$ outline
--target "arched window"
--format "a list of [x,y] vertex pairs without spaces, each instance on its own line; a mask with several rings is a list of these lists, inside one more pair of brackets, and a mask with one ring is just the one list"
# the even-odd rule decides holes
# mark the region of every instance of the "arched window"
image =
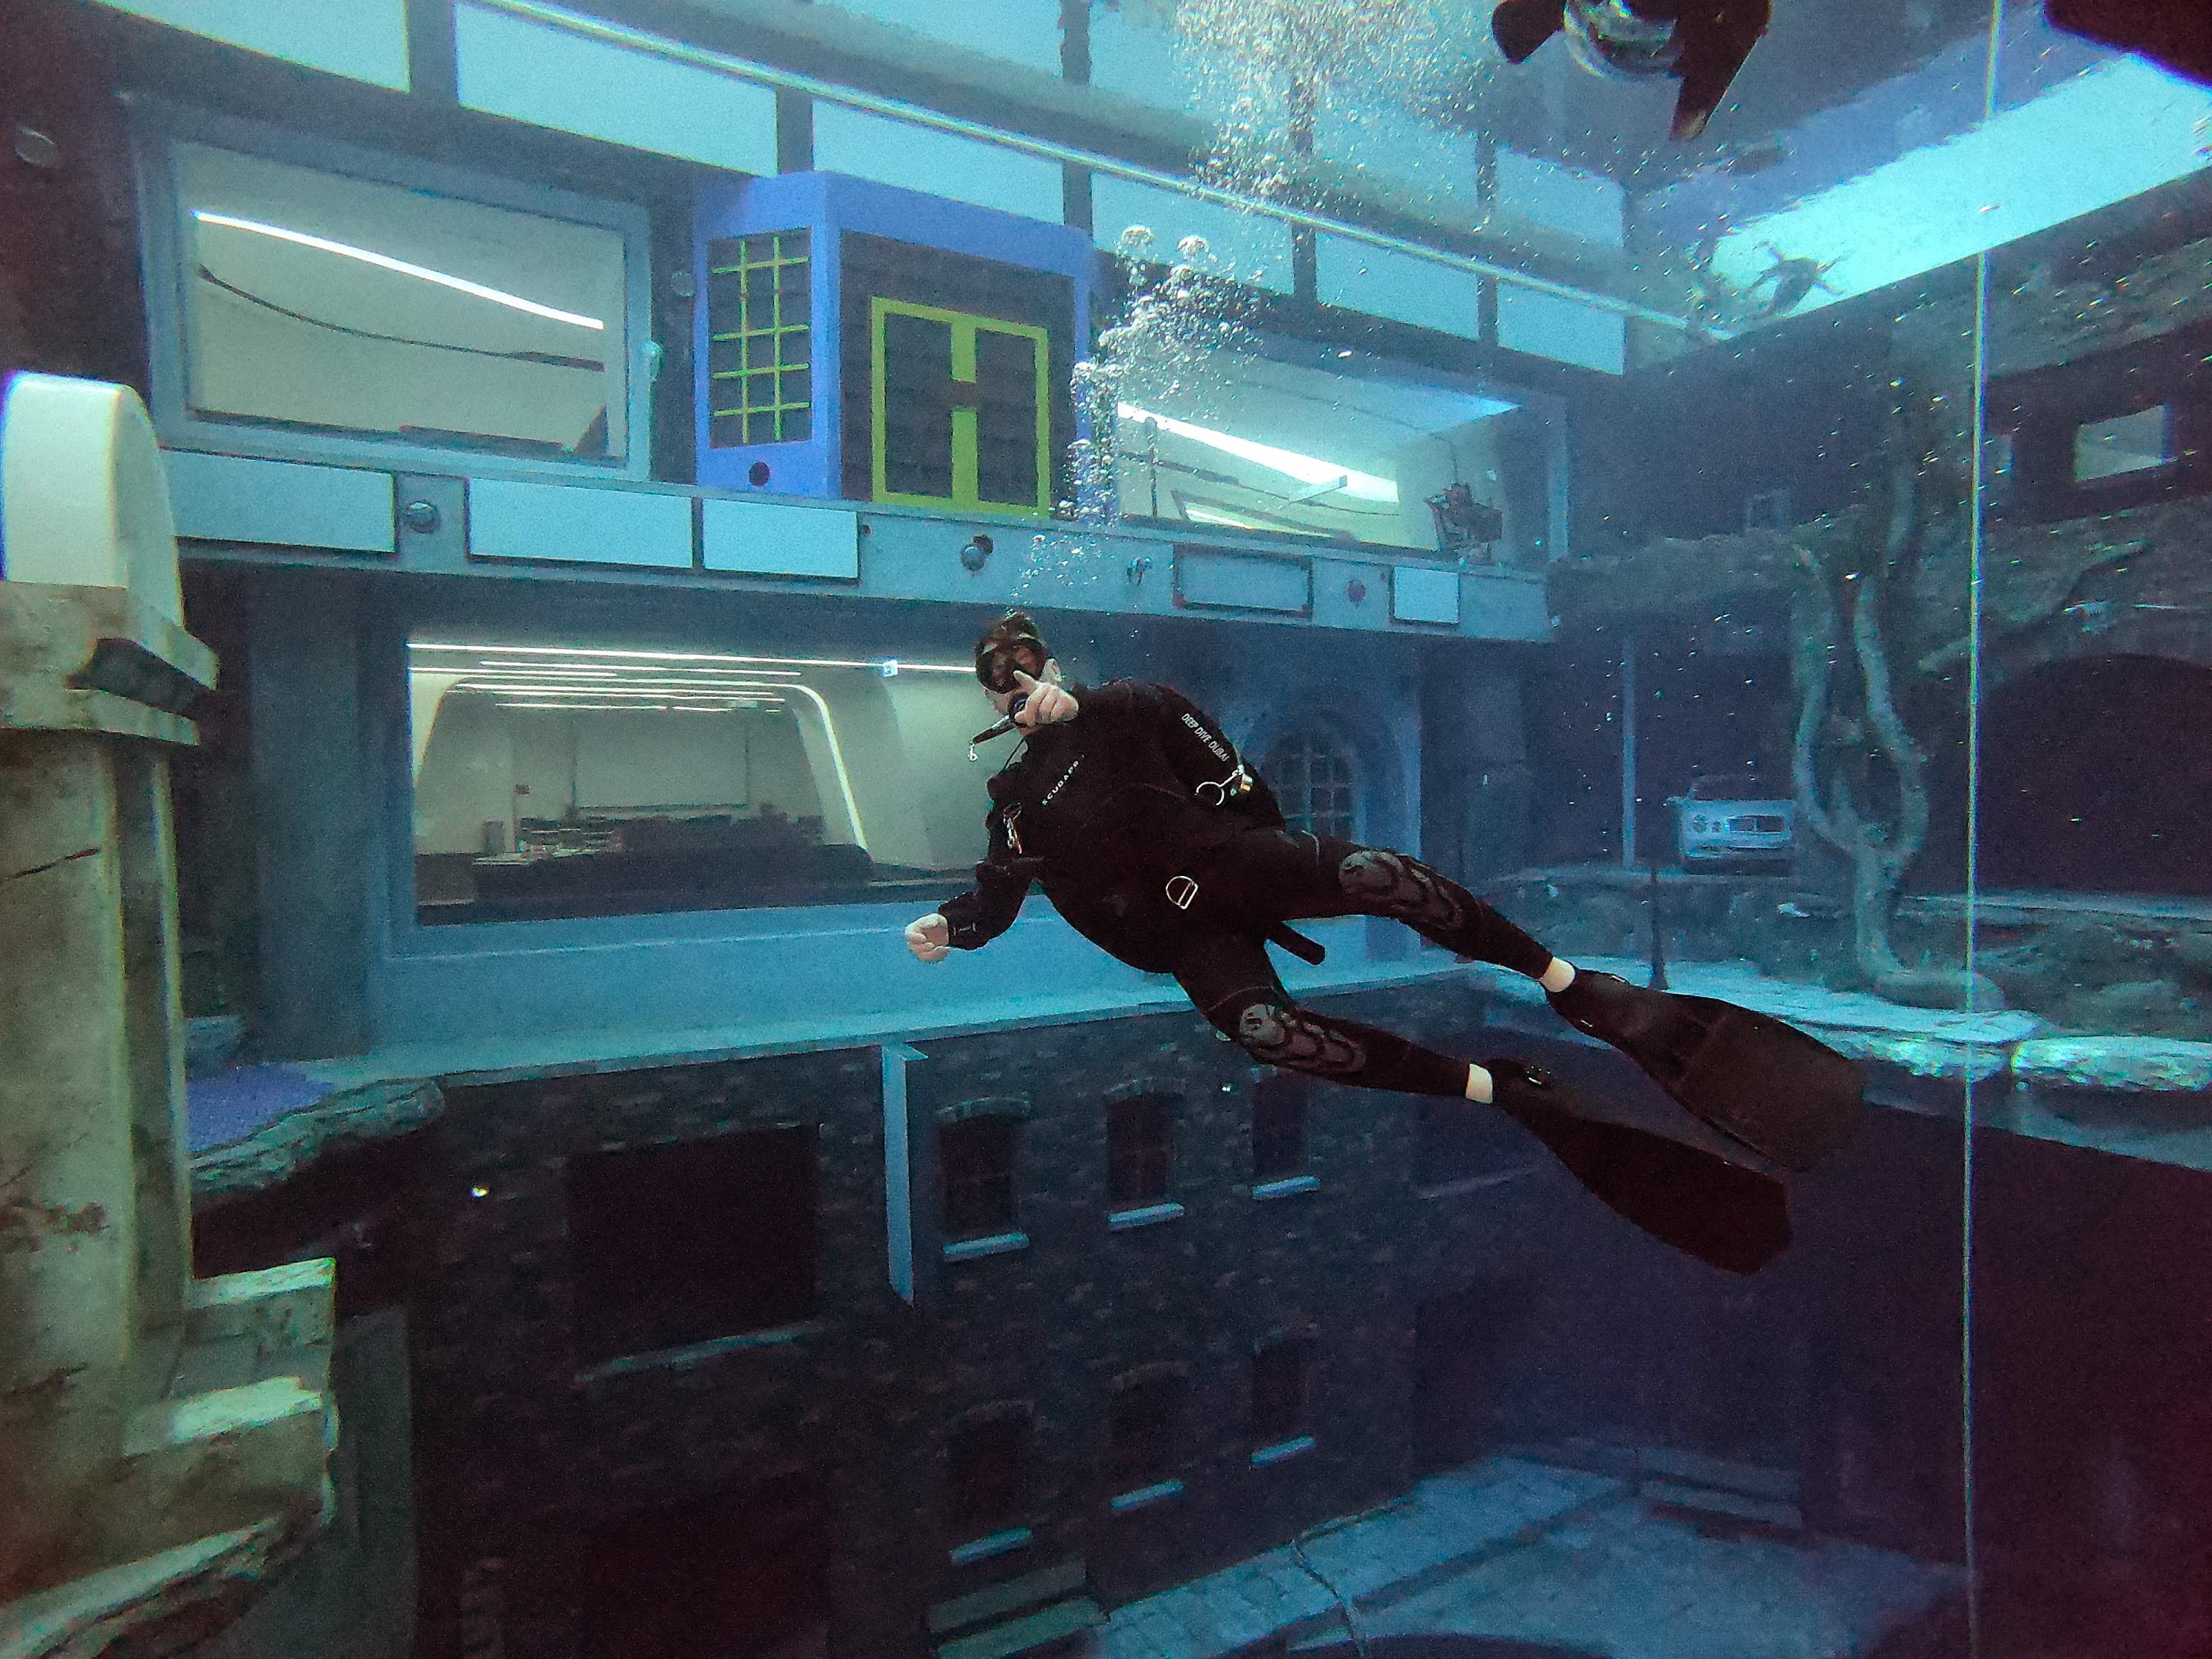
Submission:
[[1276,745],[1261,771],[1276,794],[1291,828],[1316,836],[1352,839],[1354,811],[1352,775],[1350,761],[1340,745],[1324,732],[1308,726],[1287,737]]

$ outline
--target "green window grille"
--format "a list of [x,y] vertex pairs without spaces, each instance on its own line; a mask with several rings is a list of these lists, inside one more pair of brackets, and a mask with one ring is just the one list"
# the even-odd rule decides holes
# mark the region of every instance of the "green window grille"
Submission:
[[876,296],[872,301],[872,500],[915,505],[991,509],[1048,517],[1051,507],[1051,362],[1048,333],[1044,328]]
[[811,233],[798,229],[717,240],[709,243],[708,307],[711,447],[719,448],[804,441],[811,434]]

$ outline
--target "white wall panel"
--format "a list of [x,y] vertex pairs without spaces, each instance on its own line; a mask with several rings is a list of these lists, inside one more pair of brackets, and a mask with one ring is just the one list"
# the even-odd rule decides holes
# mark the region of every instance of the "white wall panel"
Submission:
[[686,495],[477,477],[468,484],[468,553],[471,558],[540,560],[684,569],[692,568],[692,504]]
[[393,487],[390,473],[184,451],[168,451],[164,459],[178,535],[190,539],[390,554],[395,548]]
[[734,573],[856,580],[860,576],[858,514],[848,511],[778,503],[710,499],[702,503],[702,558],[706,569]]
[[1317,297],[1322,303],[1474,339],[1480,338],[1480,277],[1475,274],[1412,255],[1324,234],[1316,238]]
[[842,173],[1053,223],[1064,222],[1063,174],[1059,164],[1004,147],[817,100],[813,112],[815,165],[819,170]]
[[455,28],[459,101],[465,106],[522,121],[757,176],[777,172],[775,93],[770,88],[579,36],[465,3],[455,8]]
[[1500,346],[1615,374],[1624,374],[1626,365],[1626,320],[1621,313],[1502,280],[1498,284],[1498,337]]
[[1182,112],[1193,106],[1194,85],[1185,64],[1176,57],[1170,28],[1152,7],[1094,5],[1091,22],[1091,86],[1155,108]]
[[909,30],[962,51],[1006,60],[1057,75],[1060,69],[1060,10],[1057,0],[963,0],[950,5],[944,0],[836,0],[836,9]]
[[1457,207],[1473,214],[1481,208],[1480,184],[1480,144],[1472,135],[1443,129],[1389,107],[1346,107],[1333,106],[1323,110],[1316,122],[1316,150],[1322,159],[1348,168],[1389,192],[1409,196],[1423,209]]
[[1217,262],[1214,268],[1243,282],[1289,294],[1292,289],[1291,235],[1287,223],[1260,213],[1246,213],[1176,191],[1099,173],[1092,179],[1094,240],[1111,251],[1127,228],[1142,225],[1153,232],[1151,257],[1166,263],[1175,260],[1178,241],[1193,235],[1204,237]]
[[1616,247],[1624,243],[1625,192],[1615,180],[1500,148],[1496,155],[1497,207],[1502,214],[1527,220],[1583,239]]
[[403,91],[410,87],[404,0],[102,0],[112,9],[316,70]]

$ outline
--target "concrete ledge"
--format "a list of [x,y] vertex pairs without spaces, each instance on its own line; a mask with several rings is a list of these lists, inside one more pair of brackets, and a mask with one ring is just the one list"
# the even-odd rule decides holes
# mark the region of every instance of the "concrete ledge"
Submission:
[[2010,1061],[2014,1077],[2027,1084],[2126,1092],[2150,1091],[2191,1093],[2212,1092],[2212,1043],[2177,1039],[2118,1036],[2112,1036],[2040,1038],[2021,1042]]
[[334,1338],[335,1261],[328,1257],[197,1281],[190,1287],[185,1336],[188,1343],[211,1342],[228,1338],[249,1337],[263,1352],[328,1345]]
[[0,1659],[83,1659],[128,1643],[134,1651],[165,1654],[186,1646],[209,1626],[223,1621],[266,1588],[266,1580],[307,1541],[300,1530],[274,1518],[251,1527],[206,1537],[40,1592],[0,1608]]
[[331,1154],[407,1133],[429,1122],[443,1109],[443,1096],[434,1083],[417,1078],[372,1080],[335,1090],[313,1103],[289,1110],[242,1138],[197,1153],[191,1163],[192,1196],[201,1203],[237,1197],[276,1186]]

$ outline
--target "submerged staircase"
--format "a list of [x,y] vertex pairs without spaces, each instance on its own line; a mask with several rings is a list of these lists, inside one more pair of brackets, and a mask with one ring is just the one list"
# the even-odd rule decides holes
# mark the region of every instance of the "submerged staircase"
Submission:
[[1106,1622],[1104,1612],[1090,1592],[1088,1567],[1079,1556],[931,1606],[926,1620],[937,1659],[993,1659],[1059,1650],[1083,1632]]

